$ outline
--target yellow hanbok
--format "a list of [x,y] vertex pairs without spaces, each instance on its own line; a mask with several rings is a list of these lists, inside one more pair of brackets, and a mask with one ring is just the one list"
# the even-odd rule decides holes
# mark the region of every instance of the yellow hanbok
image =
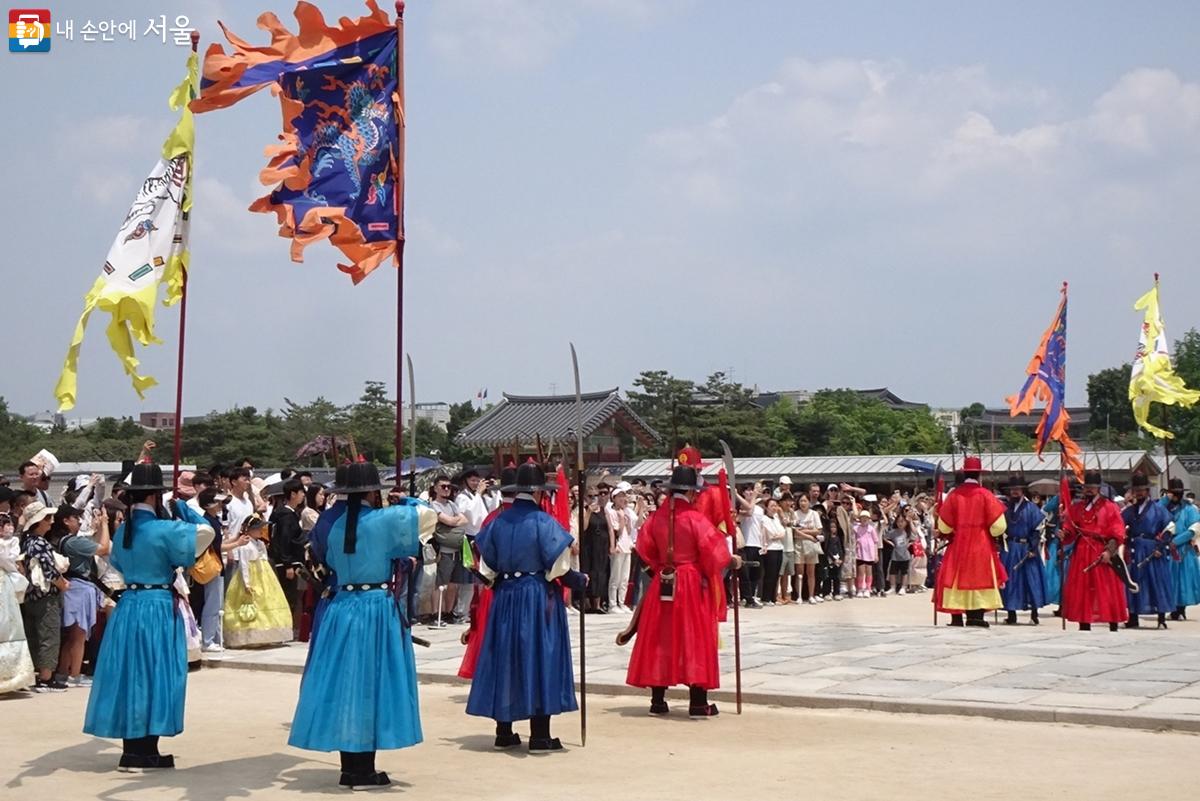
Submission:
[[291,610],[269,560],[264,542],[254,538],[246,545],[238,547],[232,552],[237,566],[225,597],[224,608],[223,642],[226,647],[237,648],[285,643],[293,640],[293,624]]

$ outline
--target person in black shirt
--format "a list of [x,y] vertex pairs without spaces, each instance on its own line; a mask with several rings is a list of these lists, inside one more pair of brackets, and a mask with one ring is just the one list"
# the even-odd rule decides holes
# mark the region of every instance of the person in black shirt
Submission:
[[271,538],[269,548],[269,555],[293,617],[293,630],[297,627],[299,612],[298,608],[300,572],[304,566],[307,535],[301,528],[299,512],[305,501],[305,487],[298,478],[290,478],[283,482],[281,490],[282,503],[276,508],[271,518]]

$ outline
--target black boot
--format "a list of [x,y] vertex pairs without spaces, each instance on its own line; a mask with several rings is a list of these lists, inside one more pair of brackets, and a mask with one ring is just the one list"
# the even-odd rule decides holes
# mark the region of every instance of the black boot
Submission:
[[513,731],[511,722],[503,722],[497,721],[496,726],[496,734],[494,744],[494,750],[504,750],[521,745],[521,737]]
[[712,717],[718,715],[718,710],[715,704],[709,704],[707,697],[707,690],[701,687],[695,686],[689,687],[689,717]]
[[1115,632],[1119,630],[1118,623],[1112,621],[1109,625],[1109,629],[1111,632]]
[[1004,621],[1006,625],[1016,625],[1018,621],[1017,618],[1017,612],[1010,610],[1007,614],[1005,621]]
[[1082,621],[1079,625],[1079,631],[1091,631],[1091,623],[1082,623]]
[[991,627],[984,617],[984,610],[969,610],[966,614],[966,621],[965,625],[970,627],[987,628]]
[[951,616],[951,620],[949,626],[957,627],[961,627],[964,625],[963,616],[961,613],[952,613]]
[[340,755],[341,761],[341,776],[338,785],[355,790],[367,790],[384,788],[391,784],[386,773],[375,770],[375,751],[359,752],[348,752],[342,751]]
[[1030,624],[1034,626],[1040,625],[1039,617],[1039,613],[1037,609],[1033,609],[1031,612]]
[[659,716],[666,716],[669,712],[669,708],[665,699],[666,687],[653,687],[649,714]]
[[1136,628],[1140,628],[1140,621],[1136,613],[1131,613],[1128,620],[1125,624],[1125,628],[1130,629]]
[[541,754],[564,750],[559,739],[550,737],[550,716],[546,715],[530,717],[530,731],[529,752],[533,754]]
[[1157,618],[1157,629],[1161,629],[1164,630],[1168,628],[1166,622],[1166,614],[1162,612],[1159,612]]
[[158,751],[158,736],[153,736],[123,740],[123,752],[119,761],[118,770],[125,772],[140,772],[157,769],[173,769],[175,765],[172,755],[161,755]]

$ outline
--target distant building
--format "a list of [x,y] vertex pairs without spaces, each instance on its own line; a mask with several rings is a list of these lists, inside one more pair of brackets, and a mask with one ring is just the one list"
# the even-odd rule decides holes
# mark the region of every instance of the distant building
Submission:
[[142,412],[139,416],[139,424],[143,427],[150,430],[161,430],[174,429],[176,420],[175,412]]
[[[539,454],[548,458],[575,453],[576,399],[574,395],[520,396],[505,393],[502,400],[457,434],[456,442],[469,447],[488,447],[493,448],[496,466],[511,460],[517,462]],[[662,441],[658,433],[639,417],[615,389],[582,395],[582,428],[585,464],[621,463],[626,461],[626,444],[636,442],[643,447],[652,447]]]
[[[418,420],[426,420],[441,430],[446,430],[450,419],[450,404],[445,402],[429,402],[427,403],[416,403],[415,408],[415,415]],[[405,404],[403,414],[406,425],[411,418],[413,406]]]
[[[927,404],[904,400],[886,387],[867,389],[855,389],[849,390],[865,400],[877,400],[894,409],[929,409]],[[818,392],[827,390],[786,390],[758,393],[753,400],[754,404],[764,408],[772,405],[786,398],[797,405],[802,405],[810,401]]]

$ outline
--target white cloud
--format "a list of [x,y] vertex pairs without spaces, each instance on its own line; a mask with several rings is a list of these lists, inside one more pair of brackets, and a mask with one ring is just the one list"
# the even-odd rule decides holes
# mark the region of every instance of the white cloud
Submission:
[[286,257],[289,242],[274,235],[277,230],[274,214],[262,214],[248,211],[249,205],[267,190],[261,189],[256,193],[239,194],[225,182],[213,177],[200,175],[196,178],[192,217],[193,241],[198,237],[227,252],[243,254],[259,254],[276,249]]
[[[1078,180],[1094,182],[1096,189],[1113,180],[1108,149],[1118,149],[1123,157],[1153,159],[1196,149],[1200,130],[1200,85],[1184,82],[1171,71],[1139,69],[1125,75],[1083,114],[1056,119],[1051,116],[1052,94],[1044,88],[996,82],[979,66],[919,72],[902,63],[838,59],[820,62],[789,59],[772,79],[747,90],[705,123],[658,132],[648,138],[647,155],[658,171],[660,188],[668,197],[710,209],[741,205],[745,210],[798,197],[794,186],[835,186],[834,193],[855,192],[914,202],[952,201],[957,192],[977,193],[986,185],[1003,193],[1038,186],[1064,192],[1079,192]],[[1136,183],[1150,174],[1141,173],[1119,179]]]
[[[150,119],[128,114],[113,114],[81,119],[63,127],[56,136],[55,145],[57,152],[65,156],[78,156],[82,150],[89,154],[111,154],[128,152],[143,148],[148,134],[162,126]],[[156,135],[165,136],[165,132]]]

